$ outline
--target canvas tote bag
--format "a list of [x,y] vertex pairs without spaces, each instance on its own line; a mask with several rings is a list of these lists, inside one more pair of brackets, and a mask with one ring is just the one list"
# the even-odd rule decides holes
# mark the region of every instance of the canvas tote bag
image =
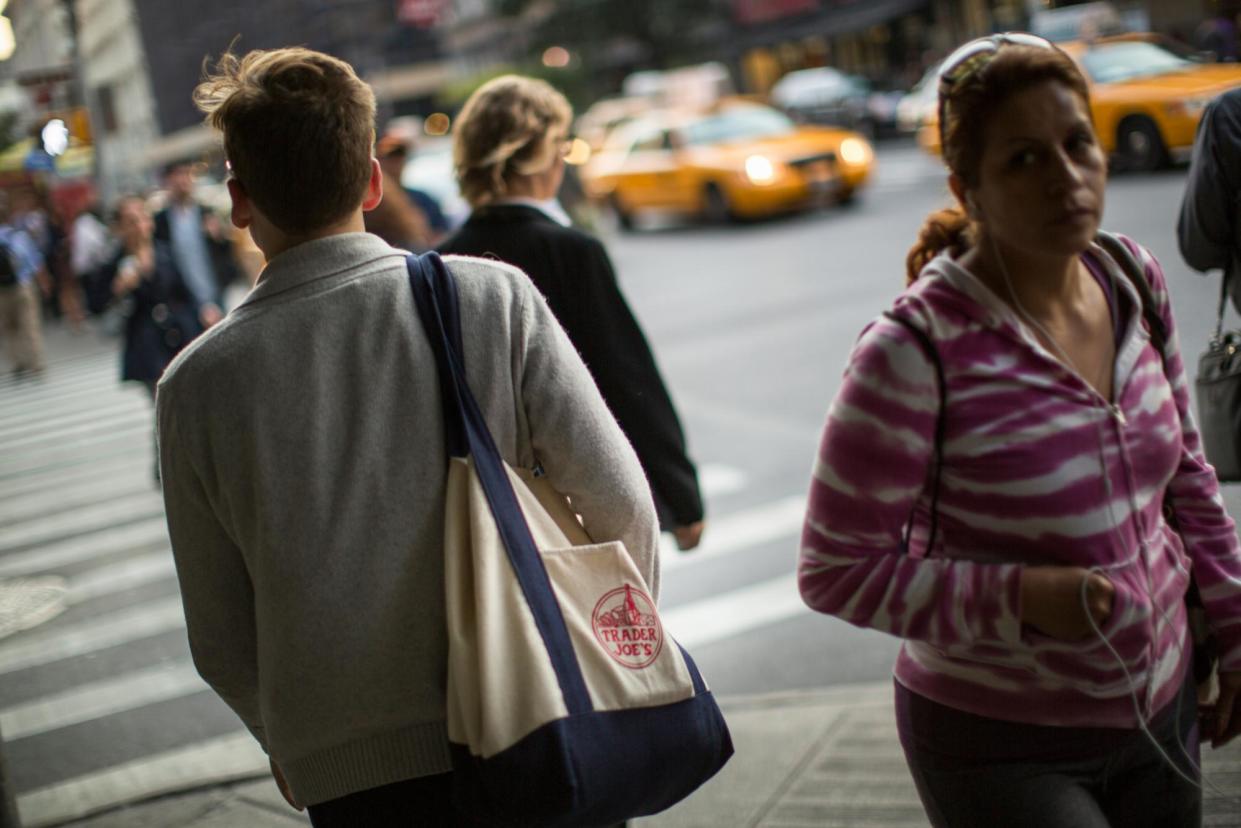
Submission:
[[592,543],[565,498],[540,477],[510,468],[502,459],[466,382],[456,286],[437,254],[408,257],[410,280],[419,314],[437,359],[450,453],[445,520],[445,570],[448,637],[448,735],[453,755],[454,801],[459,809],[489,826],[603,826],[666,809],[716,774],[733,752],[724,718],[689,655],[665,632],[645,582],[621,542]]

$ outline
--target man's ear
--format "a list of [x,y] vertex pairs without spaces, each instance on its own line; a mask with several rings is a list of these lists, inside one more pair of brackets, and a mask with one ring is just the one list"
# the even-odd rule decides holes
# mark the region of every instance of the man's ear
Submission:
[[252,204],[244,187],[238,179],[230,177],[227,181],[227,188],[232,204],[230,215],[231,221],[236,228],[243,229],[249,228],[253,220]]
[[375,209],[383,199],[383,173],[378,159],[371,158],[371,174],[362,206],[363,211],[369,211]]

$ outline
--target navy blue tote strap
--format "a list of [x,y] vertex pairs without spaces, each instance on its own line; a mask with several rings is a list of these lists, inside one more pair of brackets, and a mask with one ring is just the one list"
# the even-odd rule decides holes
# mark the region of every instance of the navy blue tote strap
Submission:
[[455,282],[437,253],[431,252],[421,256],[409,255],[407,263],[415,304],[435,355],[444,404],[445,424],[450,454],[457,457],[472,456],[476,470],[508,556],[549,656],[570,716],[590,712],[593,707],[566,626],[543,563],[484,418],[468,386],[464,366],[460,314]]

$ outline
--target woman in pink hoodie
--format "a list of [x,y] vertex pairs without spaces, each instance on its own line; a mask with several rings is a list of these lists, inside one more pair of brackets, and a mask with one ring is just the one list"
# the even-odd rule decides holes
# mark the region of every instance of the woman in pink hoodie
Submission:
[[[1134,277],[1097,243],[1108,166],[1091,123],[1087,85],[1071,58],[1042,39],[1012,34],[974,40],[949,57],[940,73],[940,128],[950,187],[961,207],[931,215],[909,257],[910,287],[860,336],[829,414],[814,473],[798,568],[801,593],[811,608],[906,639],[895,669],[898,726],[910,767],[928,815],[936,826],[1196,826],[1201,820],[1197,720],[1185,602],[1191,566],[1220,648],[1220,694],[1208,735],[1217,746],[1241,732],[1241,551],[1189,413],[1187,387],[1162,270],[1149,252],[1123,239],[1142,267],[1166,343],[1158,352]],[[1175,516],[1175,531],[1164,516],[1165,499]]]

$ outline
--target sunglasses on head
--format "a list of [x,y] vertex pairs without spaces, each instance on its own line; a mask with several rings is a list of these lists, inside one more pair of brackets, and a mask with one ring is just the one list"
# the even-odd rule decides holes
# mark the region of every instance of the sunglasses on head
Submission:
[[1039,36],[1020,32],[1007,32],[978,38],[963,45],[950,54],[942,64],[938,75],[941,91],[945,85],[951,86],[986,65],[1000,48],[1005,45],[1019,45],[1051,50],[1055,48],[1051,42]]
[[942,147],[944,143],[946,124],[945,111],[948,98],[953,86],[979,71],[989,63],[1004,45],[1016,45],[1051,50],[1056,48],[1051,42],[1039,36],[1020,32],[1007,32],[978,38],[959,47],[944,60],[938,73],[939,87],[939,128]]

